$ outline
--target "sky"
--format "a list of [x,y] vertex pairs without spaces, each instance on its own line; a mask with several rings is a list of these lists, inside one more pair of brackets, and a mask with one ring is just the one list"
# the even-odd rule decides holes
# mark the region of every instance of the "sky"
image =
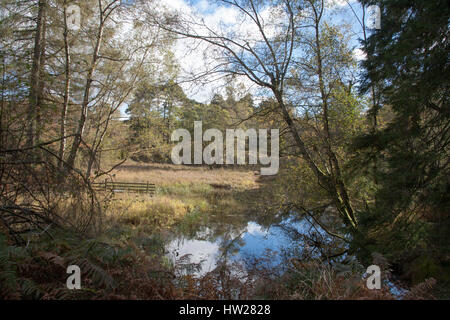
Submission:
[[[219,76],[207,79],[203,78],[197,82],[192,82],[192,73],[197,74],[207,69],[206,65],[214,65],[213,51],[209,51],[210,58],[205,60],[204,52],[206,48],[205,43],[195,47],[195,50],[190,50],[193,46],[191,40],[178,40],[173,49],[172,49],[181,69],[181,85],[188,97],[197,101],[204,103],[210,102],[215,93],[225,94],[225,88],[223,79],[216,80]],[[158,0],[158,4],[161,8],[165,7],[169,10],[175,10],[187,14],[194,14],[200,19],[204,20],[205,24],[213,28],[218,27],[221,22],[231,28],[235,28],[239,25],[239,32],[246,32],[250,38],[252,34],[259,34],[254,24],[249,22],[241,25],[236,23],[239,18],[239,13],[237,9],[219,5],[220,1],[208,0]],[[348,3],[352,6],[356,14],[361,17],[362,13],[359,5],[356,0],[325,0],[331,10],[326,10],[329,14],[330,21],[334,24],[339,24],[344,23],[351,26],[352,40],[349,45],[353,48],[354,55],[357,60],[364,59],[364,52],[359,48],[360,46],[358,39],[362,34],[362,29]],[[243,94],[248,93],[252,93],[257,101],[256,92],[256,85],[244,77],[239,78],[241,79],[236,79],[234,85],[246,88]],[[270,11],[263,11],[262,16],[266,19],[270,18]],[[121,110],[124,115],[125,106]]]
[[[223,22],[231,26],[238,20],[238,11],[232,8],[218,5],[217,1],[205,0],[160,0],[161,4],[168,7],[171,10],[176,10],[185,13],[195,13],[200,19],[204,19],[205,23],[210,26],[218,26],[219,22]],[[364,59],[364,53],[359,47],[358,37],[361,37],[361,28],[354,14],[351,10],[346,0],[325,0],[332,9],[330,18],[333,23],[339,23],[344,22],[352,26],[352,42],[349,46],[354,47],[354,55],[357,60]],[[202,47],[198,47],[193,53],[186,49],[190,46],[187,41],[178,41],[174,49],[175,55],[180,64],[181,69],[185,72],[186,76],[190,72],[197,72],[205,69],[205,62]],[[187,83],[181,85],[189,97],[200,102],[209,102],[216,92],[224,93],[223,81],[208,81],[208,83],[197,84]],[[241,79],[236,82],[246,87],[250,93],[255,89],[253,84],[248,79]],[[361,11],[356,0],[348,1],[358,15],[361,16]],[[253,25],[249,23],[249,25],[241,27],[250,34],[255,31]],[[269,13],[263,12],[263,15],[269,16]]]

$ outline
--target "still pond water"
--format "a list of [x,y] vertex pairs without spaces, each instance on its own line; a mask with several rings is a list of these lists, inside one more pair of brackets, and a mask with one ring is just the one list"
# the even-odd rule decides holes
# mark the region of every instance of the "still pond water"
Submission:
[[216,268],[219,261],[223,261],[225,256],[229,262],[247,261],[256,258],[260,258],[270,251],[273,258],[272,262],[274,266],[281,261],[280,253],[290,248],[294,245],[293,239],[289,235],[283,227],[288,224],[298,230],[304,229],[307,225],[303,222],[295,222],[290,219],[286,219],[280,223],[269,226],[270,227],[263,226],[254,221],[248,221],[245,226],[238,228],[235,226],[223,226],[220,233],[214,227],[202,226],[193,234],[189,236],[184,235],[180,233],[173,234],[165,249],[174,260],[180,257],[189,256],[190,263],[201,264],[200,269],[195,273],[200,275],[212,271]]
[[[241,221],[239,228],[235,224],[217,223],[208,223],[209,226],[203,225],[199,227],[192,233],[188,236],[180,232],[172,234],[166,247],[169,257],[175,261],[183,257],[188,257],[189,263],[198,264],[198,269],[192,272],[197,275],[202,275],[215,269],[221,261],[233,262],[252,261],[252,259],[266,257],[268,252],[271,252],[272,260],[268,262],[275,267],[282,261],[282,253],[290,250],[299,244],[293,237],[292,230],[298,234],[310,232],[313,227],[310,223],[304,220],[294,220],[291,218],[287,218],[278,223],[268,226],[263,226],[254,221]],[[408,292],[388,281],[387,284],[392,294],[398,298]],[[322,236],[326,236],[323,230],[319,230]]]

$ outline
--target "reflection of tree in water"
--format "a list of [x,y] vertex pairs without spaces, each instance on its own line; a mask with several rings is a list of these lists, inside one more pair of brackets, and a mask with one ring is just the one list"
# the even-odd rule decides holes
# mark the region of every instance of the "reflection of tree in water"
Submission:
[[325,262],[334,262],[341,261],[346,255],[348,251],[348,239],[335,237],[333,231],[329,230],[335,230],[337,225],[335,220],[330,217],[329,213],[323,212],[310,212],[307,214],[303,214],[295,212],[290,212],[290,218],[276,225],[276,227],[281,229],[292,241],[293,247],[284,249],[284,255],[302,261],[306,261],[317,260]]
[[[318,210],[308,214],[291,208],[287,210],[266,211],[262,214],[256,214],[249,211],[238,211],[233,213],[226,208],[209,215],[199,224],[187,234],[180,233],[176,236],[195,241],[203,241],[214,244],[215,248],[212,257],[214,263],[209,271],[206,259],[194,264],[189,255],[181,257],[180,262],[186,275],[200,287],[205,288],[215,288],[215,298],[224,299],[239,299],[256,290],[268,290],[273,287],[267,283],[278,283],[279,279],[287,277],[305,277],[318,268],[313,266],[333,266],[339,270],[339,265],[351,265],[343,260],[352,258],[344,253],[348,250],[347,242],[333,236],[329,232],[337,232],[340,227],[329,210]],[[259,228],[268,230],[268,234],[273,238],[282,237],[287,240],[280,249],[270,242],[263,253],[257,247],[254,252],[251,242],[247,237],[252,235],[249,222],[253,222]],[[245,248],[248,245],[251,250],[248,254]]]
[[[233,215],[223,210],[209,215],[199,223],[189,228],[176,228],[174,233],[170,238],[177,243],[176,248],[186,242],[193,241],[201,241],[202,243],[217,246],[217,250],[210,248],[214,252],[209,252],[214,262],[214,268],[213,272],[219,272],[223,266],[228,266],[228,262],[232,256],[237,254],[242,246],[245,245],[242,236],[247,230],[247,225],[250,217],[241,212],[237,212]],[[193,254],[180,256],[176,252],[175,261],[176,265],[180,265],[183,269],[182,273],[186,273],[197,274],[201,274],[209,270],[203,270],[203,268],[208,268],[207,262],[207,258],[202,259],[202,261],[194,261]],[[192,252],[198,256],[202,254],[201,252]]]
[[[332,210],[327,204],[307,212],[292,205],[271,207],[266,206],[267,201],[274,200],[273,185],[265,184],[260,189],[223,191],[206,195],[210,212],[201,214],[202,218],[198,219],[187,228],[178,228],[173,236],[182,241],[203,241],[202,246],[192,245],[192,253],[199,259],[198,255],[210,253],[208,258],[203,260],[203,267],[199,263],[190,265],[193,273],[198,275],[213,274],[219,279],[231,279],[230,272],[239,278],[251,277],[255,274],[278,274],[294,261],[305,263],[312,261],[331,263],[340,262],[346,256],[347,244],[344,240],[331,236],[334,232],[343,234]],[[247,237],[253,236],[248,227],[250,222],[254,222],[259,228],[268,230],[270,237],[276,240],[283,238],[281,249],[271,242],[266,245],[253,244]],[[190,243],[183,248],[184,252],[189,252]]]
[[219,263],[227,263],[231,257],[239,253],[240,249],[245,245],[245,241],[242,237],[247,231],[247,226],[238,234],[234,232],[237,230],[231,230],[231,228],[229,233],[225,233],[223,237],[220,240],[219,250],[220,254],[218,258]]

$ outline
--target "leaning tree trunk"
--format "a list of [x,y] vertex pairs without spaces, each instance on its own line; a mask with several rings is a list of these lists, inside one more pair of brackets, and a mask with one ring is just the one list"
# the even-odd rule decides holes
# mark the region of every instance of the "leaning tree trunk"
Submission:
[[69,170],[74,167],[75,161],[76,156],[82,141],[82,136],[84,132],[87,117],[87,113],[89,101],[91,87],[93,80],[93,75],[96,69],[97,64],[99,57],[99,51],[101,46],[103,33],[104,23],[103,18],[101,17],[97,39],[93,55],[92,63],[87,76],[80,116],[77,129],[72,145],[71,150],[66,163],[66,166]]
[[323,129],[325,136],[325,145],[330,163],[331,167],[329,180],[330,180],[329,192],[333,199],[338,210],[345,220],[349,222],[353,228],[357,228],[357,223],[354,211],[351,205],[347,189],[344,182],[339,162],[335,153],[332,147],[332,141],[330,132],[328,99],[325,90],[325,86],[323,70],[323,64],[321,48],[319,22],[320,21],[316,20],[315,27],[315,43],[317,58],[317,75],[319,79],[319,89],[322,102],[322,113]]

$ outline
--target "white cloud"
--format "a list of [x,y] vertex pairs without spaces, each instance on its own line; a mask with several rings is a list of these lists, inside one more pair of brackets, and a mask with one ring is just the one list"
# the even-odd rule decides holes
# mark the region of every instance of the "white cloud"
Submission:
[[207,26],[211,26],[216,29],[218,28],[221,23],[228,25],[232,25],[236,23],[238,18],[239,13],[236,9],[228,7],[218,7],[212,12],[204,16],[205,22]]
[[[240,35],[251,45],[259,41],[263,41],[263,38],[254,22],[248,17],[244,18],[240,10],[234,7],[229,7],[212,5],[205,1],[196,2],[195,7],[191,7],[185,2],[181,0],[177,0],[178,5],[174,5],[184,14],[196,16],[195,20],[199,22],[203,21],[206,26],[219,34],[233,32]],[[210,67],[217,64],[220,58],[220,50],[207,44],[189,39],[179,40],[175,48],[175,55],[184,70],[184,76],[188,79],[193,74],[199,74],[206,71]],[[220,75],[216,75],[202,83],[201,86],[189,84],[182,85],[189,97],[201,102],[206,102],[210,100],[215,92],[224,93],[223,80],[212,81]],[[281,28],[280,24],[275,23],[276,17],[285,14],[282,7],[267,7],[261,11],[260,16],[263,22],[266,35],[270,38],[275,36],[280,32]],[[243,84],[245,88],[252,92],[254,85],[250,80],[242,76],[235,80],[235,84]],[[198,34],[208,34],[208,30],[199,24],[195,27]],[[164,2],[170,2],[170,0],[164,0]]]
[[206,11],[210,8],[208,0],[201,0],[197,2],[196,7],[201,11]]
[[192,8],[183,0],[160,0],[159,3],[159,5],[167,7],[168,9],[172,9],[173,10],[187,12],[191,11]]
[[[256,25],[249,18],[243,19],[239,10],[232,7],[219,6],[206,0],[202,0],[196,1],[194,5],[189,5],[187,0],[161,0],[160,3],[170,9],[175,10],[187,15],[195,15],[198,22],[203,20],[206,26],[219,33],[221,28],[227,32],[233,31],[239,34],[243,34],[250,45],[263,39]],[[177,58],[183,71],[181,77],[182,81],[191,79],[193,75],[197,75],[204,72],[218,61],[217,55],[221,52],[214,52],[214,49],[202,42],[189,39],[178,40],[174,49],[176,58]],[[208,78],[200,84],[195,84],[188,82],[181,85],[188,96],[200,102],[208,102],[217,91],[221,92],[220,86],[224,83],[223,81],[215,82]],[[275,36],[281,30],[281,26],[275,23],[274,19],[277,16],[285,14],[281,7],[279,8],[268,7],[261,11],[261,17],[264,22],[266,34],[270,37]],[[338,8],[343,7],[347,4],[347,0],[326,0],[328,5],[334,8]],[[235,82],[243,83],[248,88],[254,84],[248,79],[242,77]],[[354,55],[356,59],[361,60],[365,58],[364,53],[360,50],[355,50]],[[199,24],[196,31],[200,34],[206,34],[205,30]],[[351,4],[357,0],[349,0]]]
[[249,222],[247,226],[247,233],[252,235],[255,236],[264,236],[268,234],[269,233],[265,230],[259,225],[254,222]]
[[181,257],[185,255],[190,255],[190,263],[198,263],[202,262],[202,269],[199,274],[203,274],[212,270],[217,266],[216,257],[219,252],[219,245],[211,242],[199,240],[174,240],[169,244],[167,248],[170,252],[174,253],[178,253],[178,257]]
[[357,0],[326,0],[326,4],[331,7],[342,7],[347,5],[348,3],[352,3],[356,1]]
[[367,54],[361,49],[359,48],[357,48],[353,50],[353,57],[358,61],[365,60],[367,58]]

